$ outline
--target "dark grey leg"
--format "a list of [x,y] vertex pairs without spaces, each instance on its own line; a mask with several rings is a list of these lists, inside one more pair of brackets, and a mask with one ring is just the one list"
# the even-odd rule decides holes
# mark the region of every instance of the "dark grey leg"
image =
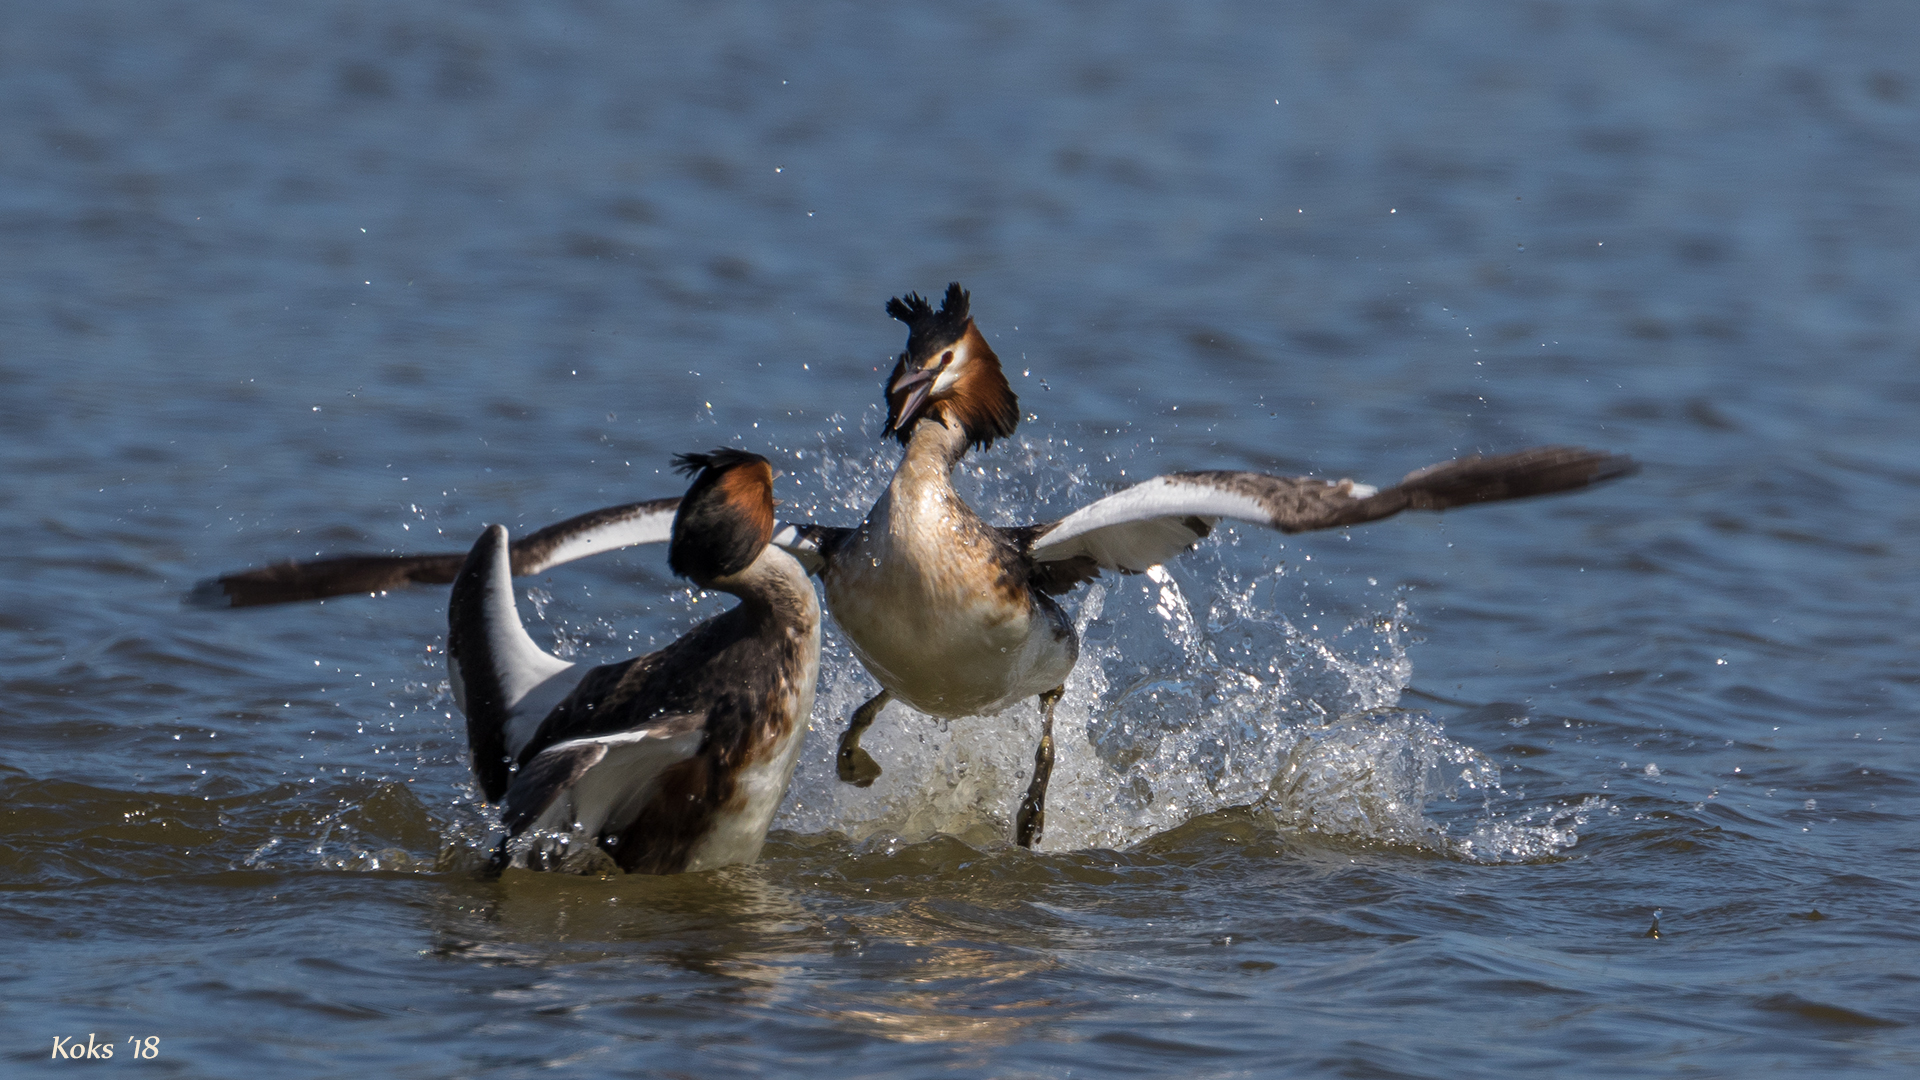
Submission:
[[506,869],[511,866],[511,855],[508,848],[508,837],[503,837],[495,848],[487,866],[480,871],[480,877],[488,880],[500,878]]
[[839,742],[836,764],[839,779],[863,788],[870,786],[882,771],[872,757],[859,746],[860,737],[882,710],[893,699],[890,692],[883,690],[856,710]]
[[1044,714],[1042,736],[1035,756],[1034,775],[1016,816],[1015,829],[1016,842],[1022,847],[1030,848],[1039,841],[1044,827],[1046,793],[1054,761],[1053,725],[1054,709],[1064,692],[1063,686],[1041,694],[1039,702]]

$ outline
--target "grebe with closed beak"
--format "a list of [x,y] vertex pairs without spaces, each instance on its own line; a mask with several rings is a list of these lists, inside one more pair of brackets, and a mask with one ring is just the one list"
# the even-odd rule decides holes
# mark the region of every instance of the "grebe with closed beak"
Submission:
[[513,594],[511,549],[503,526],[488,526],[455,576],[449,608],[448,666],[455,699],[467,719],[473,767],[487,801],[500,802],[507,831],[495,863],[541,869],[559,866],[576,838],[598,845],[625,871],[655,873],[694,871],[755,861],[791,776],[813,705],[820,650],[820,614],[814,588],[796,559],[769,542],[774,532],[773,473],[765,457],[734,449],[677,457],[675,463],[695,477],[670,523],[669,563],[674,572],[704,588],[733,593],[741,604],[696,626],[661,651],[584,670],[539,649],[522,626]]

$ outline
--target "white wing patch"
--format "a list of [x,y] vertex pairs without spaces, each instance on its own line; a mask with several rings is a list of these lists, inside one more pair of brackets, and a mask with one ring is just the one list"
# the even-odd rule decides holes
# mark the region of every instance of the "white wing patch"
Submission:
[[[1077,510],[1034,539],[1029,552],[1036,561],[1045,562],[1087,556],[1104,568],[1138,572],[1171,559],[1194,545],[1224,517],[1278,527],[1273,514],[1254,495],[1215,484],[1178,476],[1155,477]],[[1357,500],[1375,494],[1375,488],[1344,481],[1299,481],[1303,483],[1323,483]]]
[[674,725],[563,741],[544,749],[520,771],[505,797],[507,819],[523,821],[513,831],[570,832],[576,828],[590,838],[628,825],[654,795],[660,775],[670,767],[693,756],[699,749],[705,731]]
[[[499,703],[506,711],[505,741],[509,756],[517,756],[530,740],[547,714],[573,687],[579,678],[571,674],[574,664],[555,657],[540,648],[525,631],[517,609],[508,554],[507,534],[503,526],[493,525],[483,542],[492,541],[493,552],[483,589],[480,615],[486,643],[485,655],[490,661],[499,691]],[[457,657],[449,654],[449,670],[458,705],[466,712],[465,674]]]
[[669,542],[677,505],[638,511],[626,517],[601,522],[583,523],[579,529],[562,532],[552,547],[523,570],[522,574],[534,574],[568,562],[633,546]]
[[[562,564],[635,546],[669,542],[678,500],[672,500],[673,505],[640,509],[624,517],[600,522],[583,521],[578,527],[569,528],[567,523],[549,527],[556,535],[551,547],[530,560],[516,572],[522,576],[536,574]],[[808,571],[817,573],[822,564],[816,540],[806,535],[794,523],[776,522],[772,543],[794,555]]]

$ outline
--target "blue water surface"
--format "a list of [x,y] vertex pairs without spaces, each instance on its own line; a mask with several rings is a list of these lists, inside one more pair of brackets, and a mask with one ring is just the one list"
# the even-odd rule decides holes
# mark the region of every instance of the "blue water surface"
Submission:
[[[822,4],[27,2],[0,8],[0,928],[0,1056],[11,1076],[73,1069],[49,1048],[110,1042],[114,1068],[181,1076],[1908,1076],[1920,1071],[1920,662],[1914,650],[1920,543],[1920,27],[1906,3]],[[851,525],[882,488],[899,450],[881,437],[880,382],[905,337],[881,305],[961,280],[1022,401],[1020,434],[964,465],[959,484],[997,522],[1043,521],[1135,480],[1176,469],[1241,468],[1385,481],[1455,455],[1567,442],[1634,454],[1644,471],[1596,492],[1289,538],[1234,527],[1158,575],[1107,579],[1070,600],[1088,645],[1064,706],[1056,812],[1040,852],[1010,847],[1005,830],[1039,723],[1031,708],[945,724],[890,708],[866,743],[889,770],[868,792],[835,783],[829,753],[845,714],[875,686],[831,632],[809,748],[760,865],[670,879],[477,874],[488,833],[442,668],[443,590],[233,612],[183,608],[180,595],[210,573],[325,552],[463,550],[488,521],[521,532],[597,506],[677,493],[670,455],[730,443],[773,456],[788,517]],[[670,578],[660,551],[635,550],[553,571],[521,597],[543,643],[600,662],[658,646],[723,602]]]

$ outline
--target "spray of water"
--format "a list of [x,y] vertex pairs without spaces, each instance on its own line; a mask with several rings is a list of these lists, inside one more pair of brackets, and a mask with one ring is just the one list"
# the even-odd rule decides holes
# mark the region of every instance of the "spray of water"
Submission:
[[[1427,849],[1474,862],[1546,858],[1572,845],[1590,807],[1512,813],[1495,764],[1473,748],[1448,738],[1431,716],[1397,707],[1413,671],[1406,652],[1406,597],[1383,597],[1383,608],[1330,633],[1288,617],[1300,594],[1272,533],[1232,531],[1176,563],[1138,576],[1108,576],[1066,600],[1083,638],[1082,655],[1056,713],[1056,756],[1043,849],[1123,848],[1212,810],[1256,805],[1285,831]],[[1029,775],[1040,722],[1037,705],[1020,705],[996,717],[943,721],[891,704],[863,742],[886,771],[870,789],[839,783],[831,759],[845,719],[878,688],[830,626],[808,747],[776,825],[802,832],[835,831],[871,843],[913,842],[943,832],[977,845],[1004,842]],[[1097,495],[1085,457],[1066,441],[1021,438],[1010,451],[962,463],[955,483],[987,520],[1012,525],[1058,517]],[[789,507],[826,522],[851,524],[878,498],[889,477],[888,463],[846,454],[824,439],[821,449],[800,454],[803,497]],[[1438,801],[1474,804],[1442,821],[1428,811]],[[1245,569],[1254,551],[1265,565]]]
[[[1407,597],[1382,595],[1375,610],[1326,629],[1302,613],[1307,585],[1287,564],[1279,537],[1251,528],[1223,530],[1186,557],[1138,576],[1109,575],[1064,599],[1082,637],[1082,654],[1055,715],[1056,757],[1042,849],[1123,848],[1224,807],[1253,806],[1284,833],[1342,843],[1410,847],[1472,862],[1549,859],[1577,842],[1579,826],[1604,805],[1522,808],[1499,786],[1499,768],[1478,750],[1449,738],[1431,716],[1398,704],[1413,671],[1406,651]],[[866,846],[887,847],[946,833],[979,848],[1007,843],[1040,733],[1038,705],[1026,703],[994,716],[944,721],[892,703],[862,741],[885,771],[864,790],[838,781],[832,756],[848,715],[878,690],[829,619],[810,733],[776,827],[803,833],[838,833]],[[1067,440],[1023,437],[994,453],[963,461],[954,478],[963,495],[991,522],[1016,525],[1058,517],[1104,492],[1084,451]],[[883,417],[873,408],[858,421],[831,417],[817,447],[793,451],[781,482],[784,518],[850,526],[864,516],[890,480],[892,461],[874,436]],[[568,619],[538,587],[528,590],[532,622],[543,623],[558,654],[592,663],[654,646],[596,616]],[[477,858],[490,843],[486,809],[473,803],[442,858]],[[725,601],[689,588],[665,598],[678,633]],[[1104,476],[1134,462],[1107,458],[1096,463]],[[443,683],[434,707],[449,704]]]

